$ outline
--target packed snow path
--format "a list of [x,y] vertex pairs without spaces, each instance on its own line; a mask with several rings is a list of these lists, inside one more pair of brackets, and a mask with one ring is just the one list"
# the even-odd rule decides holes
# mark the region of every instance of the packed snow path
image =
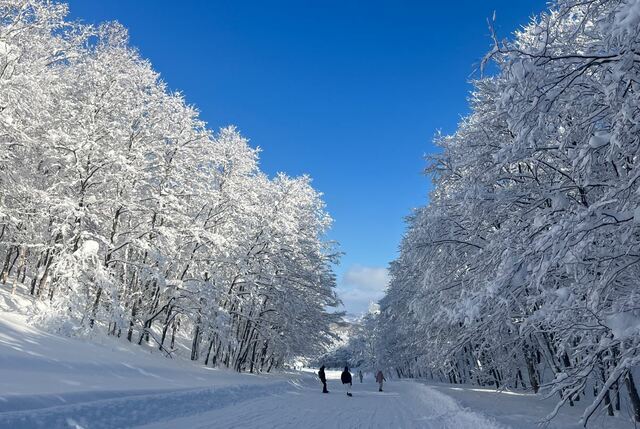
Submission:
[[347,397],[338,381],[329,380],[330,394],[322,394],[319,383],[309,375],[297,379],[264,384],[204,389],[193,389],[132,395],[122,391],[122,396],[46,408],[0,413],[0,428],[64,428],[83,429],[120,428],[159,429],[188,428],[192,429],[251,428],[422,428],[491,429],[504,427],[479,414],[461,408],[453,399],[423,384],[407,381],[389,383],[384,392],[378,392],[374,382],[355,384],[352,398]]
[[504,427],[476,413],[463,409],[451,398],[423,384],[407,381],[387,383],[383,392],[377,392],[377,384],[371,379],[361,384],[357,381],[353,386],[353,397],[347,397],[336,375],[328,373],[330,394],[321,394],[321,384],[312,377],[305,377],[289,384],[290,388],[271,395],[243,401],[218,409],[167,421],[160,421],[142,427],[148,429],[189,428],[193,429],[234,428],[424,428],[490,429]]

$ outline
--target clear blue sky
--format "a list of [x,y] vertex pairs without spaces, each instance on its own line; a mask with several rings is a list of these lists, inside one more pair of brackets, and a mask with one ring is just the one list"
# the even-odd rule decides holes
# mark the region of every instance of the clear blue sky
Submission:
[[453,132],[460,117],[467,112],[468,81],[490,43],[486,19],[496,11],[496,30],[505,38],[546,6],[543,0],[465,0],[454,2],[400,1],[259,1],[71,0],[71,17],[90,23],[117,20],[129,29],[131,41],[150,62],[172,89],[183,91],[189,103],[197,106],[212,129],[234,123],[253,144],[262,148],[261,166],[269,175],[281,170],[291,175],[310,174],[316,188],[322,191],[335,224],[329,238],[339,241],[345,255],[336,271],[347,311],[354,313],[364,310],[369,300],[379,298],[385,281],[383,270],[395,256],[404,228],[403,218],[415,207],[426,204],[429,182],[422,174],[424,155],[435,150],[430,142],[436,131]]

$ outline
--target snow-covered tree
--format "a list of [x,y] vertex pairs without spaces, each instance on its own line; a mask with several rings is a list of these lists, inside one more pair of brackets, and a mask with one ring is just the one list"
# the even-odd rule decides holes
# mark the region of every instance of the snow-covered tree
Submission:
[[593,402],[583,416],[584,424],[598,408],[612,414],[619,405],[619,393],[626,387],[635,421],[640,421],[640,403],[633,376],[640,362],[637,282],[640,257],[640,203],[638,189],[640,59],[640,21],[637,1],[592,0],[588,1],[559,0],[515,35],[514,40],[496,43],[486,59],[496,62],[498,73],[475,81],[471,102],[472,113],[461,122],[455,134],[436,139],[443,151],[431,159],[428,169],[436,183],[428,205],[410,216],[399,259],[392,264],[390,293],[382,300],[379,327],[382,344],[380,358],[403,375],[434,374],[450,381],[530,388],[560,395],[559,407],[595,391]]
[[67,5],[43,0],[1,0],[0,13],[0,283],[16,289],[20,282],[28,287],[26,291],[47,305],[37,307],[36,321],[69,333],[105,332],[141,344],[148,344],[171,356],[187,343],[191,359],[242,370],[261,371],[280,366],[297,356],[319,354],[333,339],[329,326],[339,317],[328,311],[338,304],[332,267],[337,251],[323,238],[331,223],[321,198],[308,177],[292,178],[282,175],[270,179],[258,169],[258,153],[232,126],[212,133],[180,93],[171,93],[150,65],[128,43],[127,31],[117,23],[89,26],[67,21]]

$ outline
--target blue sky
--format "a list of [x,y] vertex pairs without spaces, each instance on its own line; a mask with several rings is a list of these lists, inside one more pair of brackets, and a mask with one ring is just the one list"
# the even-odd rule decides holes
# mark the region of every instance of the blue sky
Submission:
[[503,39],[546,7],[543,0],[465,0],[452,2],[400,1],[258,1],[70,0],[71,17],[90,23],[117,20],[129,29],[131,42],[155,66],[171,89],[182,91],[213,129],[234,123],[253,144],[262,148],[261,168],[269,174],[282,171],[291,175],[310,174],[317,189],[324,193],[328,210],[336,221],[329,237],[339,242],[345,255],[336,270],[340,293],[350,314],[366,310],[369,301],[381,298],[387,279],[385,268],[395,256],[404,228],[404,217],[427,200],[429,181],[422,175],[425,155],[435,150],[430,141],[436,132],[452,133],[461,116],[467,112],[468,82],[490,43],[486,19],[496,11],[496,29]]

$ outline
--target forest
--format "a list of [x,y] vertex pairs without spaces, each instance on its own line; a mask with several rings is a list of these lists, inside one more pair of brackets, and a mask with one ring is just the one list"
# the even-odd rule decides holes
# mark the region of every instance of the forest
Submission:
[[455,134],[436,137],[440,151],[429,157],[426,172],[434,181],[428,204],[409,215],[398,258],[389,265],[392,279],[375,324],[376,350],[367,358],[378,366],[393,367],[400,377],[427,377],[450,383],[529,389],[560,398],[550,418],[563,406],[588,400],[582,419],[584,425],[600,406],[611,415],[620,408],[620,396],[625,395],[632,407],[634,421],[640,421],[640,401],[637,388],[640,351],[640,167],[640,2],[633,0],[558,0],[506,41],[493,32],[494,46],[481,63],[485,74],[474,80],[469,102],[471,111],[459,124]]
[[66,335],[83,336],[101,333],[154,347],[172,357],[182,343],[192,360],[242,371],[270,371],[297,356],[317,353],[334,340],[330,327],[340,315],[330,310],[338,304],[332,267],[338,255],[335,245],[323,238],[332,221],[309,177],[267,176],[259,169],[259,153],[233,126],[212,132],[179,92],[170,91],[154,69],[129,43],[126,29],[115,22],[94,26],[67,20],[68,6],[43,0],[9,0],[0,2],[0,284],[19,290],[21,286],[41,304],[34,310],[33,323]]
[[[390,282],[383,299],[346,330],[334,271],[342,252],[327,236],[333,221],[309,176],[269,175],[260,169],[260,150],[232,126],[212,130],[181,92],[172,90],[130,42],[126,28],[115,22],[92,25],[68,19],[68,5],[48,0],[0,0],[0,289],[30,299],[29,324],[57,335],[87,339],[100,336],[141,346],[172,359],[182,357],[206,366],[257,373],[289,368],[299,360],[336,367],[348,364],[365,371],[383,369],[389,376],[527,392],[558,399],[547,420],[580,402],[584,427],[595,414],[615,416],[628,403],[632,420],[640,423],[640,143],[640,0],[558,0],[505,40],[489,19],[492,47],[479,64],[469,97],[469,111],[453,133],[434,137],[438,150],[427,157],[425,172],[432,182],[427,202],[409,214],[396,258],[389,266]],[[349,343],[340,342],[338,329],[349,333]]]

